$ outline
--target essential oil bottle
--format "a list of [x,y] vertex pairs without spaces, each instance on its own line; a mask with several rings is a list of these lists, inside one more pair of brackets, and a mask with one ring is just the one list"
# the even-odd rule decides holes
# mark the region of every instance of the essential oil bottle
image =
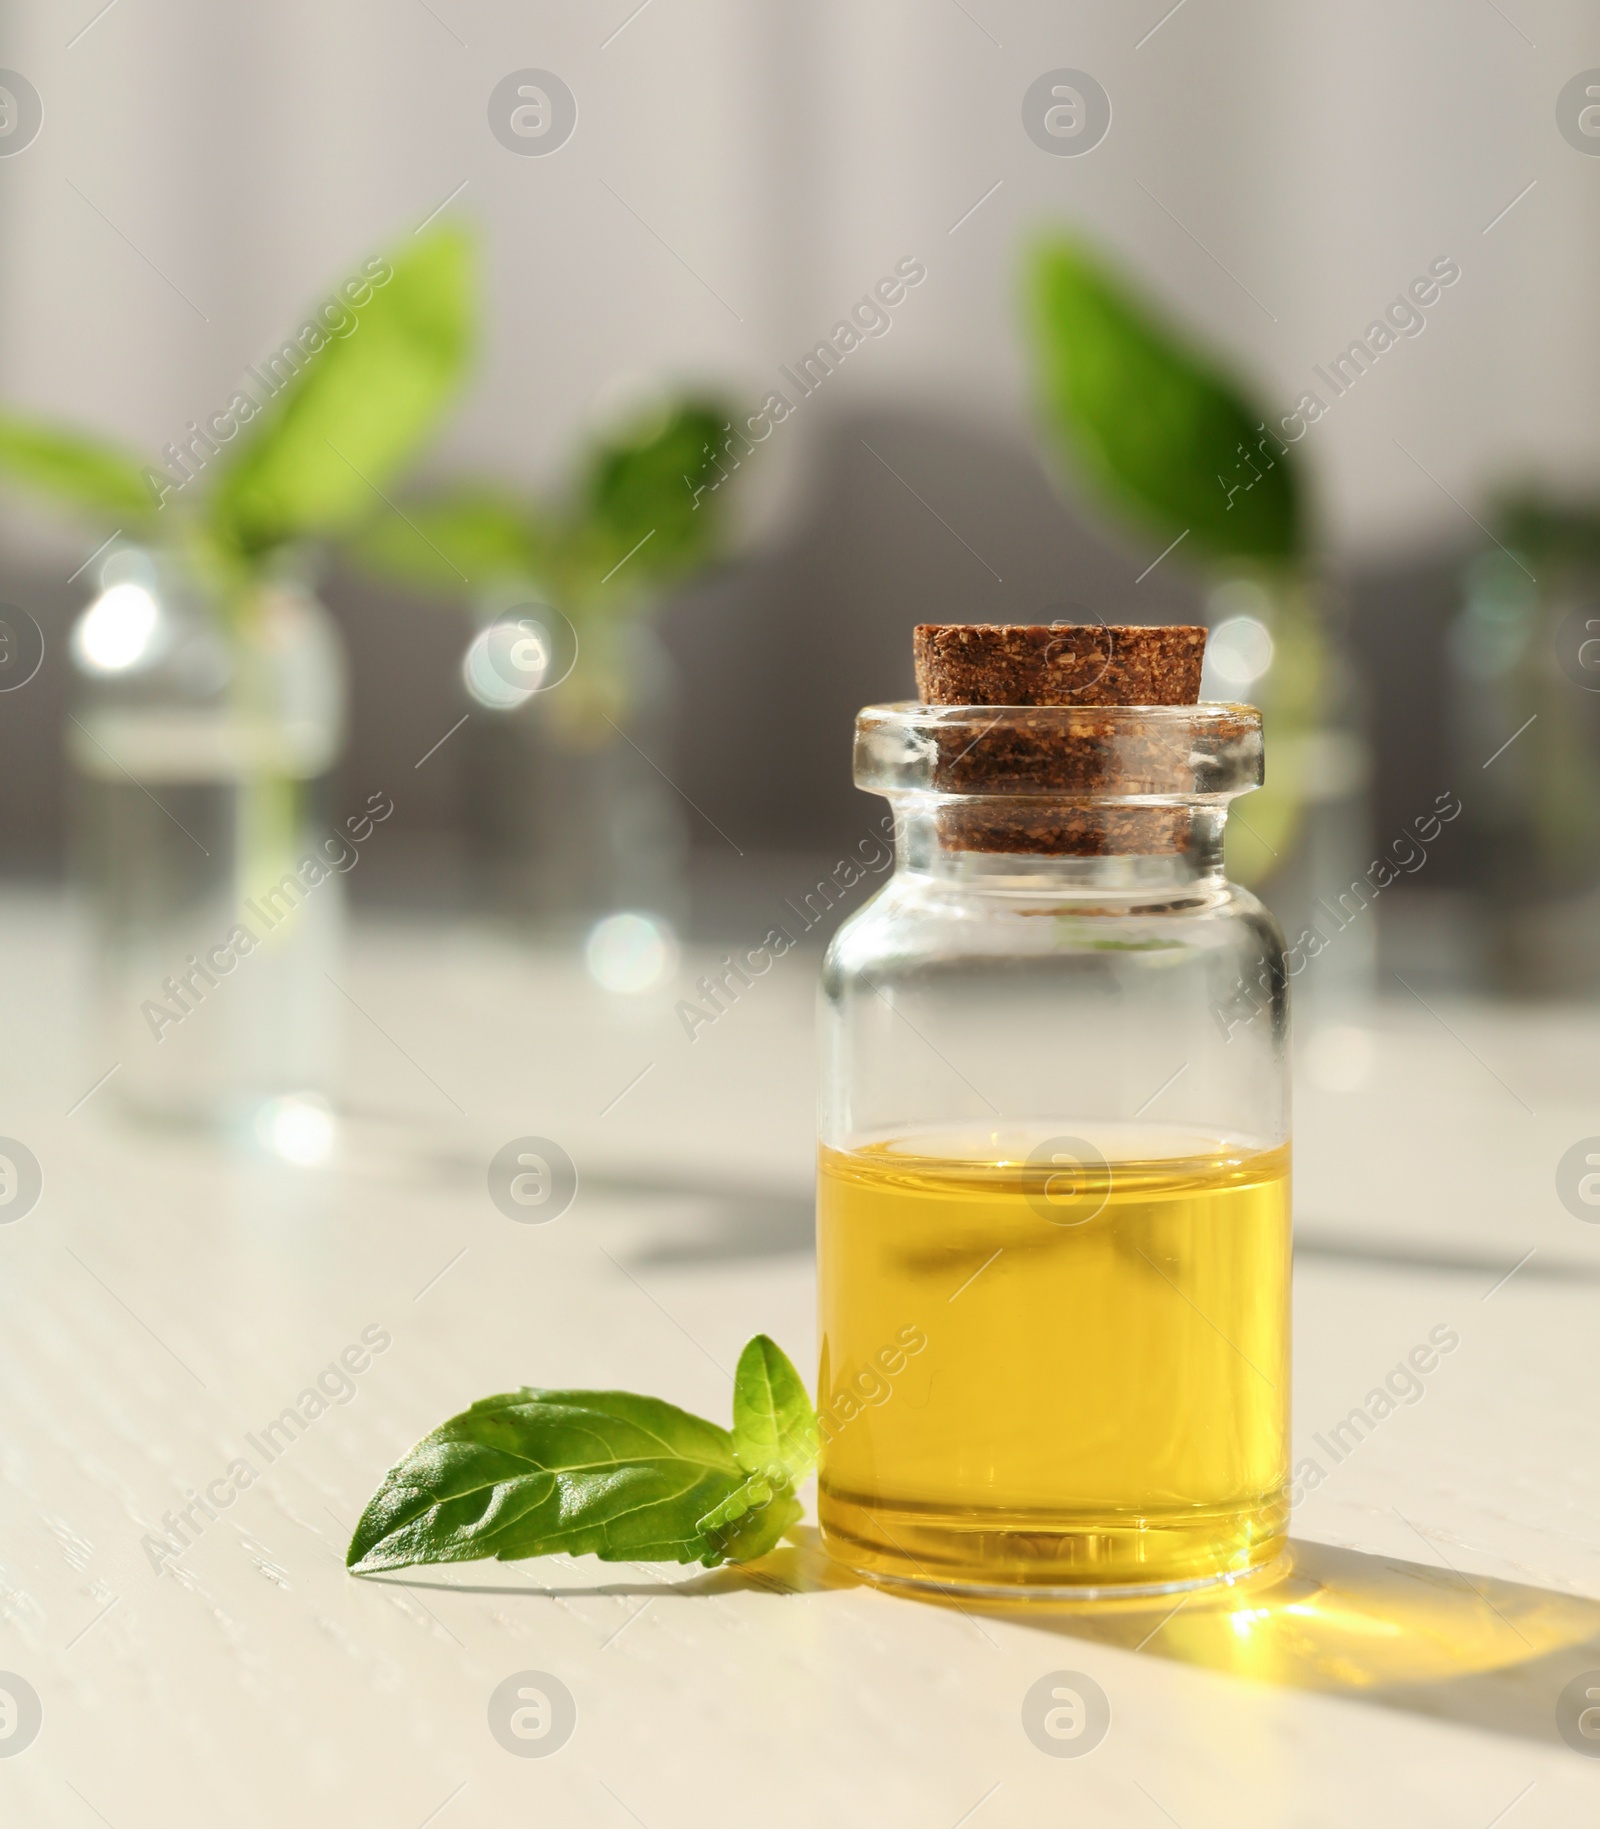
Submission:
[[1261,715],[1247,705],[1196,703],[1204,630],[956,625],[917,629],[919,702],[866,707],[856,721],[855,782],[894,808],[897,866],[880,893],[839,930],[823,968],[824,1050],[819,1195],[821,1523],[832,1554],[881,1582],[994,1594],[1091,1595],[1170,1591],[1241,1576],[1277,1559],[1288,1525],[1290,1219],[1286,980],[1282,937],[1270,913],[1222,874],[1228,804],[1262,782]]

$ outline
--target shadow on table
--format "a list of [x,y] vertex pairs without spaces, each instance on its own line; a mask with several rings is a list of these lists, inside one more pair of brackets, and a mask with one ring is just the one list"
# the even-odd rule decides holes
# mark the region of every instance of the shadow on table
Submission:
[[1344,1548],[1292,1540],[1286,1564],[1244,1583],[1151,1602],[973,1604],[953,1597],[936,1602],[965,1612],[1199,1666],[1243,1680],[1330,1694],[1526,1739],[1560,1745],[1554,1717],[1559,1692],[1578,1673],[1600,1670],[1600,1602],[1511,1582],[1457,1573]]
[[[786,1256],[810,1256],[815,1249],[815,1197],[811,1189],[787,1189],[751,1179],[709,1179],[702,1174],[657,1168],[635,1173],[619,1167],[593,1169],[584,1165],[580,1193],[638,1201],[656,1210],[649,1215],[650,1235],[629,1252],[627,1261],[638,1266],[685,1266]],[[348,1103],[340,1113],[345,1122],[344,1165],[347,1171],[416,1186],[419,1174],[438,1187],[483,1189],[485,1161],[452,1145],[397,1123],[384,1112]]]
[[[1473,1576],[1297,1539],[1283,1565],[1230,1587],[1199,1590],[1173,1601],[980,1602],[924,1589],[906,1599],[956,1610],[979,1627],[987,1618],[1205,1668],[1244,1681],[1324,1693],[1534,1741],[1561,1744],[1555,1725],[1556,1698],[1574,1675],[1600,1669],[1600,1602],[1491,1578]],[[758,1564],[689,1574],[678,1580],[616,1578],[549,1585],[418,1580],[414,1577],[366,1577],[399,1585],[501,1595],[693,1598],[758,1591],[786,1597],[864,1585],[823,1551],[817,1530],[807,1527]]]
[[[699,1173],[654,1167],[640,1172],[605,1167],[583,1171],[582,1188],[590,1194],[640,1201],[655,1207],[648,1236],[630,1250],[627,1261],[637,1267],[676,1267],[815,1254],[815,1192],[750,1180],[712,1180]],[[1346,1261],[1403,1271],[1441,1271],[1500,1280],[1511,1267],[1525,1280],[1544,1279],[1563,1283],[1600,1282],[1600,1263],[1567,1256],[1542,1248],[1534,1261],[1508,1262],[1510,1253],[1375,1236],[1340,1219],[1296,1220],[1295,1257]],[[484,1165],[478,1158],[428,1140],[419,1150],[415,1135],[375,1112],[357,1107],[344,1111],[362,1148],[346,1153],[366,1171],[413,1180],[420,1166],[448,1185],[472,1184],[481,1188]]]
[[694,1216],[689,1228],[663,1226],[659,1235],[633,1251],[631,1261],[638,1265],[680,1266],[813,1253],[815,1244],[815,1200],[812,1192],[792,1193],[756,1186],[710,1186],[693,1176],[676,1179],[658,1174],[630,1178],[614,1172],[590,1175],[587,1185],[597,1192],[653,1197],[681,1197],[694,1202]]

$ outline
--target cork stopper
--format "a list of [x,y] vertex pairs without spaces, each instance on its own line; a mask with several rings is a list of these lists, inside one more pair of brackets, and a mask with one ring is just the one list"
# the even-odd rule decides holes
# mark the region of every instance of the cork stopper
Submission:
[[[1189,816],[1185,808],[1107,803],[1108,773],[1129,767],[1129,754],[1155,777],[1182,766],[1190,737],[1182,725],[1132,733],[1112,708],[1197,705],[1207,630],[1196,626],[919,624],[913,641],[919,700],[929,706],[1040,708],[1038,717],[1008,716],[976,741],[940,740],[939,787],[967,798],[940,809],[939,838],[943,849],[1081,856],[1182,851],[1188,843]],[[1090,707],[1073,716],[1062,707]],[[1030,784],[1019,798],[1019,778]]]
[[928,705],[1176,705],[1197,703],[1207,630],[1198,626],[919,624],[914,631],[914,660],[919,699]]

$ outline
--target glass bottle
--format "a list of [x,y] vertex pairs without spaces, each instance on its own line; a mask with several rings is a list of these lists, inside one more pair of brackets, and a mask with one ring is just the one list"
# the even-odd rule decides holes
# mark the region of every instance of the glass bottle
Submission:
[[344,735],[344,672],[336,630],[305,583],[287,574],[254,587],[229,611],[180,554],[120,548],[101,563],[100,593],[78,619],[70,641],[75,681],[66,741],[74,775],[74,866],[86,907],[95,970],[94,1052],[83,1061],[86,1073],[105,1067],[109,1097],[143,1120],[227,1126],[255,1124],[267,1146],[310,1160],[332,1140],[328,1108],[340,1016],[330,976],[339,974],[343,884],[371,824],[333,832],[325,790]]
[[[647,615],[638,612],[586,619],[579,629],[510,583],[484,597],[462,668],[467,691],[491,716],[474,719],[469,744],[475,850],[489,901],[519,932],[548,943],[583,942],[589,972],[607,989],[649,990],[669,973],[687,914],[687,830],[681,797],[670,783],[679,722],[677,678],[669,654]],[[531,687],[514,685],[512,630],[531,631],[532,648],[550,647],[551,666]]]
[[1464,796],[1467,859],[1480,918],[1490,988],[1513,995],[1551,998],[1600,993],[1600,529],[1592,518],[1529,505],[1501,517],[1510,546],[1477,555],[1467,569],[1464,607],[1449,632],[1455,765],[1474,791]]
[[1260,894],[1292,940],[1304,935],[1328,941],[1296,986],[1300,1045],[1363,1018],[1372,999],[1377,969],[1377,913],[1345,930],[1337,914],[1340,896],[1361,882],[1371,862],[1369,800],[1371,761],[1361,690],[1339,615],[1332,613],[1328,586],[1292,576],[1238,570],[1207,593],[1209,629],[1201,696],[1218,700],[1247,695],[1259,706],[1272,737],[1273,779],[1228,829],[1227,866],[1234,879]]
[[[1242,1575],[1277,1558],[1288,1526],[1290,1204],[1286,952],[1274,917],[1222,874],[1228,803],[1262,782],[1261,714],[1247,706],[976,708],[893,704],[866,708],[856,722],[855,783],[892,802],[897,866],[882,890],[838,931],[825,960],[819,1204],[821,1523],[832,1554],[872,1579],[983,1592],[1087,1595],[1171,1590]],[[1061,795],[1048,759],[1074,755],[1081,793]],[[971,768],[981,744],[1000,766]]]

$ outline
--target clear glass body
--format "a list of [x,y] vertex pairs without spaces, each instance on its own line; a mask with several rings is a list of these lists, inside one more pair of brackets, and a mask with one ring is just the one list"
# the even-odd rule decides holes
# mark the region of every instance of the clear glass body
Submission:
[[[1270,573],[1239,570],[1208,593],[1209,632],[1201,690],[1204,698],[1247,696],[1259,706],[1272,746],[1272,777],[1226,829],[1226,864],[1233,879],[1254,890],[1275,913],[1290,944],[1316,961],[1296,979],[1295,1002],[1302,1044],[1307,1031],[1360,1020],[1376,981],[1376,920],[1339,923],[1339,897],[1361,881],[1373,857],[1369,810],[1371,754],[1360,684],[1348,653],[1341,619],[1327,606],[1328,590]],[[1338,946],[1320,944],[1336,933]]]
[[256,591],[230,618],[178,558],[121,548],[101,567],[101,592],[73,628],[74,705],[66,736],[74,775],[73,863],[86,910],[95,967],[93,1041],[85,1072],[118,1063],[106,1092],[132,1114],[169,1123],[248,1124],[287,1098],[328,1096],[337,1062],[338,1012],[343,876],[359,857],[359,844],[335,837],[325,790],[344,735],[343,664],[336,631],[307,588],[288,578]]
[[[471,649],[464,669],[470,693],[493,714],[475,718],[466,735],[470,757],[472,826],[478,867],[491,903],[516,927],[541,940],[581,937],[607,916],[626,911],[649,917],[659,928],[681,929],[687,916],[687,829],[681,799],[668,782],[678,730],[678,692],[672,660],[648,620],[632,615],[583,627],[572,673],[548,690],[516,696],[492,678],[488,695],[476,685]],[[480,604],[480,624],[489,627],[520,599],[508,587]]]
[[[897,869],[878,895],[839,930],[825,960],[819,1206],[821,1522],[832,1553],[874,1579],[982,1591],[1086,1594],[1170,1589],[1244,1574],[1276,1558],[1287,1530],[1290,1236],[1286,981],[1281,933],[1261,903],[1222,875],[1227,800],[1261,779],[1259,716],[1245,707],[938,710],[870,707],[858,725],[857,783],[889,794],[896,815]],[[999,794],[991,777],[961,781],[959,746],[1004,722],[1082,741],[1094,758],[1084,791],[1064,798],[1016,767]],[[1074,832],[1075,855],[1026,848],[1041,827]]]
[[1556,529],[1520,543],[1528,563],[1511,551],[1478,556],[1467,570],[1465,607],[1451,630],[1452,706],[1458,778],[1472,780],[1474,793],[1463,796],[1468,861],[1483,927],[1484,967],[1494,988],[1514,995],[1546,997],[1600,993],[1600,553],[1558,540]]

